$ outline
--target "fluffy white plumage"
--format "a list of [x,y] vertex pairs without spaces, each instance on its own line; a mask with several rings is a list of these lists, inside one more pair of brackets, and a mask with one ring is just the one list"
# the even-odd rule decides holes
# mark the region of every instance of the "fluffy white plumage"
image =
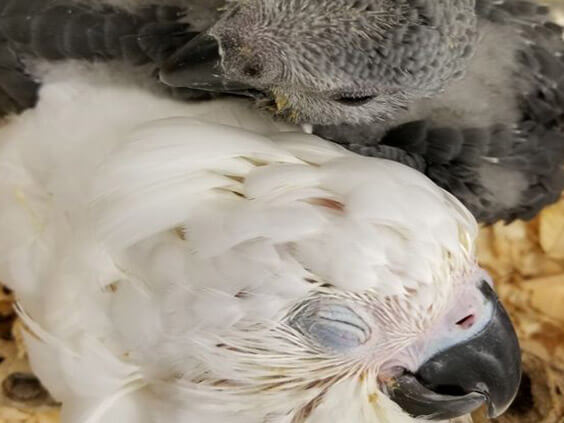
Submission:
[[[238,101],[219,101],[195,105],[179,104],[122,84],[71,76],[60,71],[46,80],[39,105],[1,128],[0,140],[0,278],[18,293],[21,314],[29,329],[26,338],[33,369],[56,398],[62,401],[64,423],[159,423],[163,422],[292,423],[350,422],[397,423],[413,421],[377,389],[379,367],[416,342],[444,311],[460,284],[476,279],[472,249],[477,227],[472,217],[457,201],[414,170],[383,160],[362,158],[316,138],[275,123]],[[347,355],[324,350],[292,329],[287,322],[305,300],[318,295],[358,304],[358,313],[371,322],[371,332],[362,347]]]

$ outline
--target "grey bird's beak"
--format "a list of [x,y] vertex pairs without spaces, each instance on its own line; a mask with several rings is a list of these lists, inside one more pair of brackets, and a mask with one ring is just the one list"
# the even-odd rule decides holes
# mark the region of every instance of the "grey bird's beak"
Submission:
[[389,379],[386,383],[386,388],[391,399],[412,416],[432,420],[446,420],[468,414],[486,403],[490,417],[496,417],[505,412],[516,396],[521,376],[521,355],[517,336],[507,314],[490,285],[485,282],[479,287],[485,299],[493,305],[493,312],[489,321],[482,330],[469,339],[454,345],[436,354],[429,359],[414,373],[405,372],[399,376]]
[[159,78],[164,84],[174,87],[180,87],[222,93],[249,96],[255,96],[255,91],[248,85],[231,80],[225,77],[222,67],[222,60],[218,41],[212,36],[206,33],[202,33],[191,40],[164,62],[159,71]]

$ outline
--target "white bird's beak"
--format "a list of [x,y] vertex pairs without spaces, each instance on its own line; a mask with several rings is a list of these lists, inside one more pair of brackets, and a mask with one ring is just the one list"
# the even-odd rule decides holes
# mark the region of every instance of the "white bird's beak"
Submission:
[[[512,324],[504,308],[488,282],[482,282],[479,289],[483,297],[483,309],[485,316],[471,316],[478,320],[483,319],[476,330],[462,328],[456,335],[450,334],[442,339],[438,337],[425,347],[435,353],[414,372],[404,371],[399,375],[386,380],[385,388],[390,397],[412,416],[432,420],[446,420],[470,413],[485,403],[488,407],[490,417],[495,417],[505,412],[515,398],[520,383],[521,373],[521,357],[518,339]],[[436,353],[438,343],[443,345]]]

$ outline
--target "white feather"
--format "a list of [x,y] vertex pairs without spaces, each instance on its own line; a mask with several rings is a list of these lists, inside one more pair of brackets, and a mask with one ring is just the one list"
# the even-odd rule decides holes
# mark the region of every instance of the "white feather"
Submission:
[[[461,275],[473,269],[474,220],[456,200],[416,172],[392,162],[362,158],[311,135],[299,133],[249,109],[244,102],[229,100],[197,104],[179,104],[109,80],[63,74],[47,76],[38,107],[14,119],[0,134],[0,277],[17,293],[21,306],[18,311],[30,331],[25,337],[34,371],[63,405],[63,421],[71,423],[121,422],[140,423],[193,421],[240,423],[318,423],[339,414],[344,421],[395,423],[412,421],[376,389],[376,377],[359,382],[356,364],[319,355],[280,323],[295,305],[329,282],[335,295],[378,298],[396,294],[397,320],[390,329],[390,341],[382,351],[374,349],[375,363],[405,346],[405,331],[423,327],[441,312]],[[319,403],[312,413],[301,413],[319,396]],[[319,380],[325,381],[315,388],[304,388]]]

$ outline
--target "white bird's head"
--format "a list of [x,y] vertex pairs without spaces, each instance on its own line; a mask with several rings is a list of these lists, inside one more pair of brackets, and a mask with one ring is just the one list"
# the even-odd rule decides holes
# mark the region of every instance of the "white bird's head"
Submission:
[[[43,159],[28,162],[30,176],[49,196],[33,195],[42,207],[26,205],[22,210],[50,216],[34,244],[50,247],[38,249],[35,269],[45,263],[57,263],[37,273],[37,284],[65,294],[46,303],[34,290],[20,290],[23,307],[51,334],[41,339],[67,339],[66,349],[79,350],[79,338],[94,339],[115,356],[106,367],[84,358],[84,368],[97,365],[96,396],[132,384],[131,367],[136,368],[138,404],[150,403],[147,413],[160,415],[160,421],[196,421],[240,423],[311,423],[330,422],[388,423],[411,422],[413,417],[442,420],[464,415],[485,403],[493,416],[503,412],[513,399],[520,379],[520,352],[515,332],[486,275],[475,263],[476,221],[458,201],[415,170],[390,161],[360,157],[313,136],[290,132],[273,132],[273,125],[239,102],[216,102],[198,106],[172,103],[139,91],[69,86],[84,95],[64,108],[45,91],[45,111],[59,105],[60,118],[76,124],[76,132],[65,131],[61,122],[27,116],[33,135],[40,129],[43,140],[20,134],[15,149],[32,147]],[[41,344],[28,337],[34,367],[48,387],[59,393],[73,376],[58,377],[55,363],[41,371]],[[61,365],[59,372],[77,371],[77,351],[70,366]],[[147,122],[149,117],[184,116]],[[79,99],[86,113],[72,109]],[[6,278],[17,289],[17,275]],[[111,108],[92,114],[97,105]],[[126,368],[117,373],[116,361]],[[75,178],[67,178],[70,167]]]
[[[191,207],[179,223],[180,239],[163,241],[130,261],[150,263],[161,291],[157,298],[165,305],[155,318],[166,335],[157,339],[140,362],[149,363],[166,395],[204,415],[210,408],[254,422],[315,423],[339,416],[340,421],[396,423],[409,415],[442,421],[468,413],[485,403],[493,416],[503,413],[514,397],[520,376],[518,343],[512,325],[493,291],[489,277],[476,264],[474,255],[475,221],[460,203],[416,171],[393,162],[358,157],[305,134],[283,133],[268,138],[237,129],[181,119],[156,122],[132,136],[135,142],[114,156],[97,183],[112,195],[103,198],[104,209],[111,198],[125,197],[114,187],[133,187],[115,179],[126,168],[141,187],[157,186],[181,168],[201,192],[191,194]],[[162,168],[147,166],[146,159],[159,151],[168,154]],[[196,147],[182,141],[185,133],[205,142]],[[117,227],[105,229],[115,239],[121,238]],[[182,200],[171,192],[169,209]],[[137,220],[129,205],[128,219]]]

